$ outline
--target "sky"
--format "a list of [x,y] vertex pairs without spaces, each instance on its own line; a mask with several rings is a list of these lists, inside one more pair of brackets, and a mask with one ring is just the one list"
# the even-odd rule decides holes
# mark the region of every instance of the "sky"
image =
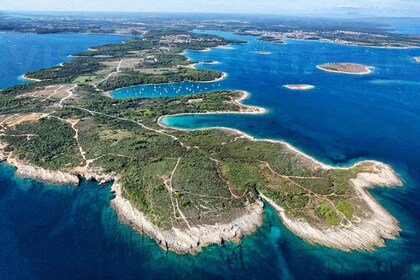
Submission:
[[113,11],[118,12],[170,12],[223,13],[246,13],[294,15],[307,14],[355,14],[381,16],[420,16],[420,0],[58,0],[0,0],[0,11],[105,11],[109,12]]

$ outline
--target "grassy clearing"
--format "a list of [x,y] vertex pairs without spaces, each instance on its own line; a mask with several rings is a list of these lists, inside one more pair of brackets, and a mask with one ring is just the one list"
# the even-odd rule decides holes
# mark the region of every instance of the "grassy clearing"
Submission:
[[76,83],[81,83],[81,84],[89,82],[95,82],[96,80],[96,76],[81,76],[77,77],[74,81]]
[[350,201],[344,200],[340,200],[335,206],[337,210],[338,210],[345,215],[349,219],[353,217],[354,211],[354,205],[349,202]]
[[320,215],[326,219],[331,226],[335,226],[339,225],[340,221],[340,220],[337,214],[333,208],[326,202],[325,201],[316,206],[316,210],[319,214]]

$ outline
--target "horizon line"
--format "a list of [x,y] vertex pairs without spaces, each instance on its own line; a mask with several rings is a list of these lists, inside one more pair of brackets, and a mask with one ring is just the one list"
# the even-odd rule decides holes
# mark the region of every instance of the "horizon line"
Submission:
[[310,16],[314,18],[329,18],[327,17],[335,18],[339,17],[351,19],[351,18],[355,19],[360,18],[360,19],[373,18],[387,18],[391,19],[406,18],[411,18],[413,19],[420,18],[420,16],[411,16],[407,15],[395,16],[373,15],[365,14],[337,13],[302,12],[278,13],[279,14],[267,13],[259,13],[257,14],[249,12],[211,12],[179,11],[129,11],[95,11],[91,10],[87,11],[77,10],[68,11],[60,10],[0,10],[0,14],[15,13],[49,13],[76,14],[80,13],[99,14],[164,14],[172,15],[181,14],[195,15],[193,14],[202,15],[222,15],[245,16],[249,16],[253,17],[260,16],[269,16],[276,17],[280,16],[285,17],[299,17]]

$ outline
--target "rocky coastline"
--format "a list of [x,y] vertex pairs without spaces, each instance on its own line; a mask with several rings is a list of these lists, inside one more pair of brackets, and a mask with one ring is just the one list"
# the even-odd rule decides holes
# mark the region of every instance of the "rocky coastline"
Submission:
[[157,242],[160,247],[166,250],[170,250],[180,254],[184,254],[200,252],[202,248],[212,244],[218,244],[222,245],[225,242],[239,242],[243,236],[253,233],[258,227],[262,225],[263,209],[263,202],[258,200],[253,204],[247,206],[244,214],[238,217],[231,222],[211,225],[194,225],[189,228],[178,229],[174,227],[168,230],[161,229],[148,220],[146,216],[138,210],[126,199],[122,196],[122,186],[117,179],[113,185],[112,190],[115,194],[115,198],[110,202],[117,215],[120,220],[142,234],[146,234]]
[[[110,203],[121,222],[125,223],[141,234],[145,234],[154,239],[161,248],[173,251],[179,254],[197,253],[207,246],[214,244],[221,245],[225,242],[239,242],[243,236],[251,234],[262,224],[264,203],[259,200],[245,208],[242,215],[227,223],[208,225],[194,225],[189,228],[182,228],[161,229],[155,225],[141,212],[134,207],[122,194],[122,186],[116,174],[104,174],[99,170],[88,168],[79,171],[67,172],[47,170],[27,163],[0,152],[0,159],[17,169],[15,175],[22,178],[26,178],[54,185],[78,185],[81,177],[101,183],[113,182],[112,191],[116,196]],[[372,171],[359,173],[356,178],[349,180],[357,193],[358,197],[364,201],[370,210],[368,217],[353,217],[349,225],[342,225],[335,227],[319,228],[301,219],[295,219],[287,217],[283,208],[261,193],[260,197],[276,209],[283,223],[288,229],[301,238],[311,243],[320,244],[345,251],[358,250],[372,250],[377,247],[385,247],[385,239],[394,239],[400,234],[401,230],[396,219],[385,209],[368,193],[367,189],[377,186],[402,186],[402,182],[391,166],[375,161],[364,161],[353,165],[369,164]],[[309,157],[317,167],[330,169],[335,168],[320,163]]]
[[341,225],[336,227],[318,228],[301,219],[292,219],[286,216],[284,209],[272,200],[262,194],[261,197],[277,210],[279,216],[286,227],[295,234],[306,241],[345,251],[358,250],[372,250],[377,247],[385,247],[385,239],[394,239],[400,234],[401,230],[396,219],[385,209],[368,193],[367,189],[377,186],[384,186],[388,187],[399,186],[403,184],[393,169],[388,165],[379,162],[369,161],[358,163],[371,163],[375,172],[369,173],[359,173],[355,179],[351,179],[350,182],[356,191],[358,196],[366,203],[370,210],[369,217],[353,217],[349,225]]

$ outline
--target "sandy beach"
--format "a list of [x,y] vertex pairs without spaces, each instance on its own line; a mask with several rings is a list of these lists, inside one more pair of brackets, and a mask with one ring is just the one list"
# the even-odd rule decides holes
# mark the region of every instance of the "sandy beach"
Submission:
[[25,80],[35,82],[41,82],[43,81],[39,79],[35,79],[26,77],[26,75],[21,75],[19,78],[23,80]]

